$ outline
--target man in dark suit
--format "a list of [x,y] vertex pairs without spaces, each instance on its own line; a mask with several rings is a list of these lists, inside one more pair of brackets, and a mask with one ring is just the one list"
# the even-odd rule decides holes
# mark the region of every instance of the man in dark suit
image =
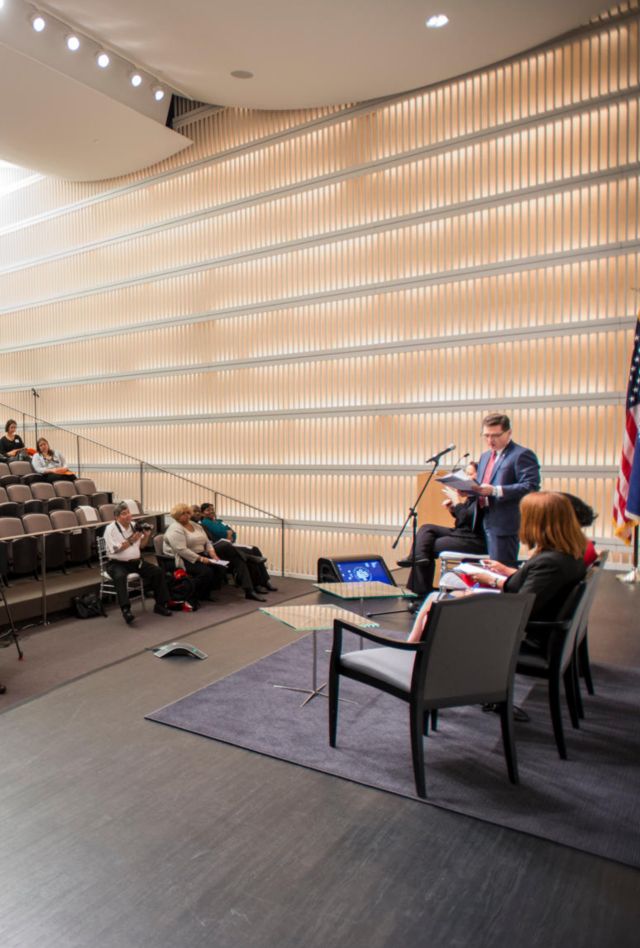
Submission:
[[523,495],[540,490],[540,469],[538,459],[532,451],[517,444],[512,439],[511,424],[507,415],[496,413],[484,417],[482,434],[488,448],[480,457],[477,476],[478,486],[473,490],[478,496],[478,514],[481,518],[490,558],[513,567],[517,561],[520,521],[519,505]]

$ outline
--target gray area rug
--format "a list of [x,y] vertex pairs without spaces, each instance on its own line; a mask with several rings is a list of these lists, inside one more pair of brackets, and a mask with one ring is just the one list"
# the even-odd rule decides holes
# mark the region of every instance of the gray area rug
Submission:
[[[521,785],[513,787],[508,781],[501,743],[499,717],[474,707],[443,711],[438,732],[424,740],[428,803],[635,866],[640,866],[640,805],[638,794],[640,767],[640,733],[637,710],[640,681],[639,671],[601,665],[595,668],[596,696],[585,698],[586,719],[578,732],[565,720],[569,761],[560,761],[552,734],[545,685],[517,682],[517,698],[531,716],[531,722],[515,724]],[[319,696],[300,708],[303,695],[272,687],[278,683],[305,687],[310,683],[312,652],[310,635],[235,673],[149,715],[148,719],[416,800],[412,775],[407,708],[402,702],[355,682],[343,681],[340,694],[354,703],[340,703],[337,749],[329,748],[327,701]],[[320,680],[325,682],[331,634],[318,633]]]

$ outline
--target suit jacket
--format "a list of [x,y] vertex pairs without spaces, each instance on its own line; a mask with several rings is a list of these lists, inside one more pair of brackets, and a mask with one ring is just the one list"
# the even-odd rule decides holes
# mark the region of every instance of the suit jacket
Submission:
[[530,617],[530,621],[552,621],[557,618],[568,595],[575,585],[584,578],[586,571],[584,560],[575,558],[567,554],[555,551],[543,551],[534,555],[521,566],[513,575],[508,578],[503,587],[504,593],[534,593],[536,597]]
[[[488,497],[489,505],[483,511],[484,523],[498,535],[512,535],[518,533],[520,522],[519,504],[522,497],[529,493],[540,490],[540,468],[538,460],[534,452],[511,441],[496,460],[490,481],[491,485],[502,486],[503,498]],[[478,464],[477,481],[483,483],[485,471],[491,456],[491,451],[486,451],[481,456]]]

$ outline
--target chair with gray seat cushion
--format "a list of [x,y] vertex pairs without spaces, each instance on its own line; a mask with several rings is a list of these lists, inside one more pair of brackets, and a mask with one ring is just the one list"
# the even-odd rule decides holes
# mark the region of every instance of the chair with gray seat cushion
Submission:
[[[503,744],[509,778],[513,784],[519,782],[513,730],[513,680],[518,651],[534,600],[532,595],[496,595],[488,593],[433,603],[421,643],[399,642],[339,620],[335,622],[329,681],[329,738],[331,747],[336,747],[340,678],[346,677],[386,692],[408,703],[413,767],[417,796],[426,797],[423,744],[430,713],[440,708],[489,703],[495,703],[500,713]],[[342,653],[342,634],[344,629],[384,647]]]
[[67,561],[73,565],[85,564],[87,568],[91,566],[92,530],[85,530],[79,527],[75,513],[68,510],[53,510],[50,514],[52,529],[64,529],[68,531],[63,535]]
[[41,513],[34,513],[23,516],[22,521],[26,534],[43,534],[37,537],[40,557],[40,569],[44,565],[45,571],[61,570],[66,574],[66,554],[65,539],[63,535],[54,533],[46,535],[46,531],[52,530],[52,525],[48,515]]

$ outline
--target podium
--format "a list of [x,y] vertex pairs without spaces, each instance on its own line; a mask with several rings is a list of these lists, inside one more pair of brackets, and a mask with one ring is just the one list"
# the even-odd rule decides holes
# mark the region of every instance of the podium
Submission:
[[[443,469],[438,469],[427,489],[423,495],[417,508],[419,526],[428,523],[433,523],[441,526],[454,527],[454,521],[447,508],[443,506],[443,502],[446,498],[442,486],[435,479],[449,472]],[[416,496],[420,493],[428,476],[428,471],[418,474]]]

